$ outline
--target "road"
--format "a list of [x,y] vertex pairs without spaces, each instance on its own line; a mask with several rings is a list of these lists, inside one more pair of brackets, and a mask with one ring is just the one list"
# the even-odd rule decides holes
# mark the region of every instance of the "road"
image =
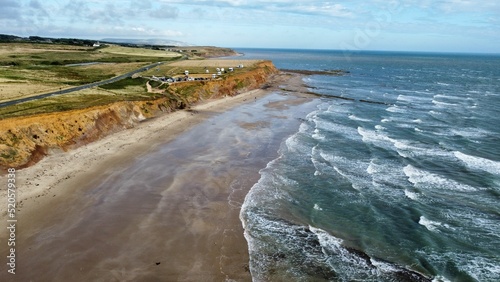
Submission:
[[141,72],[145,71],[151,68],[164,64],[164,62],[158,62],[153,64],[145,66],[141,68],[127,73],[122,75],[118,76],[105,80],[83,85],[71,88],[53,92],[38,95],[19,99],[9,101],[0,103],[0,108],[3,107],[19,104],[25,102],[32,101],[48,97],[66,94],[69,93],[93,87],[111,83],[130,77],[135,74]]

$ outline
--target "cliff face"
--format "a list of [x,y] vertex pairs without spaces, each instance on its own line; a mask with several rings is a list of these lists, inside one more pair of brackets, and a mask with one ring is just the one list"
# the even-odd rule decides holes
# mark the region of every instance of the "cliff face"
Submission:
[[241,92],[259,88],[263,86],[270,75],[278,71],[271,62],[266,61],[258,64],[257,68],[244,72],[230,75],[221,80],[184,82],[171,85],[163,97],[155,100],[119,102],[108,105],[79,110],[0,120],[0,168],[5,169],[9,167],[21,168],[29,166],[35,163],[45,156],[52,149],[61,149],[65,151],[97,140],[102,137],[124,129],[133,127],[141,121],[155,116],[187,107],[192,104],[205,99],[236,95]]
[[183,100],[184,103],[191,104],[200,100],[228,96],[232,96],[242,92],[262,87],[265,83],[269,75],[278,72],[274,65],[269,61],[265,61],[258,63],[256,68],[246,72],[232,73],[222,79],[198,82],[200,81],[181,82],[173,84],[169,87],[167,92],[172,96]]

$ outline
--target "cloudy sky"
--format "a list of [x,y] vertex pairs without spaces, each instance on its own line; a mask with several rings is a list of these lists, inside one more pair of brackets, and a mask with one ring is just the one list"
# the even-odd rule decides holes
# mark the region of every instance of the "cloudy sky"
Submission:
[[371,50],[430,51],[455,52],[479,52],[500,53],[500,0],[351,0],[328,1],[302,0],[209,0],[154,0],[0,0],[0,33],[22,36],[72,37],[94,39],[111,38],[137,38],[141,39],[158,38],[175,40],[197,45],[211,45],[227,47],[244,47]]

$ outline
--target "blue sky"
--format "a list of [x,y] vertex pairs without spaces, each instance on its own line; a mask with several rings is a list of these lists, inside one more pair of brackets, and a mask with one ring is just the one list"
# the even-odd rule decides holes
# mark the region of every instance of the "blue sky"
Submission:
[[473,1],[469,0],[381,0],[322,1],[282,0],[251,1],[241,0],[192,0],[188,1],[174,0],[138,0],[134,1],[122,0],[0,0],[0,33],[24,36],[34,35],[52,37],[70,37],[94,39],[111,38],[158,38],[175,40],[197,45],[211,45],[225,47],[299,48],[314,49],[426,51],[500,53],[500,0]]

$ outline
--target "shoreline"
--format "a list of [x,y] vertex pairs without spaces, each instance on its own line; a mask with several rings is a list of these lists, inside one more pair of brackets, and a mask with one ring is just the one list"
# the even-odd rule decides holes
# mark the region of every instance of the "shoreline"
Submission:
[[[238,106],[262,103],[273,93],[280,90],[282,83],[294,89],[293,93],[287,90],[285,94],[273,94],[279,101],[268,101],[263,111],[280,111],[284,108],[297,106],[313,100],[303,85],[302,76],[294,74],[280,73],[273,76],[264,89],[257,89],[230,97],[208,101],[194,105],[191,109],[174,112],[144,121],[135,127],[112,134],[97,141],[67,152],[52,152],[38,163],[30,167],[16,171],[16,182],[19,188],[17,196],[19,205],[18,214],[20,225],[18,242],[22,246],[31,246],[37,241],[41,229],[51,225],[53,230],[66,225],[73,226],[81,220],[79,216],[71,218],[70,214],[81,212],[75,207],[66,207],[66,203],[77,201],[88,193],[95,193],[89,187],[97,187],[121,171],[125,172],[132,163],[159,150],[160,146],[173,142],[186,133],[209,118],[225,113]],[[178,208],[174,210],[185,211],[192,215],[173,216],[153,220],[157,222],[167,220],[179,225],[173,230],[188,229],[184,231],[172,231],[171,237],[185,236],[194,242],[209,241],[211,246],[193,244],[198,247],[189,251],[177,246],[168,246],[169,250],[181,257],[191,254],[200,254],[198,248],[206,249],[198,262],[189,269],[184,268],[192,262],[181,259],[162,274],[175,279],[196,278],[206,274],[209,269],[219,269],[217,279],[231,276],[243,280],[250,280],[248,269],[248,249],[239,217],[240,208],[246,194],[251,187],[258,179],[258,171],[246,172],[246,165],[239,169],[231,167],[231,173],[219,179],[212,176],[207,179],[213,184],[206,186],[202,179],[197,187],[189,176],[192,170],[199,170],[202,175],[213,169],[204,165],[183,171],[169,173],[187,185],[194,185],[195,192],[183,189],[162,192],[162,197]],[[241,130],[249,132],[266,126],[267,120],[259,116],[257,122],[244,122],[239,125]],[[260,152],[260,157],[252,157],[261,167],[266,165],[269,152],[265,153]],[[44,274],[52,266],[47,262],[49,266],[32,271]],[[127,198],[129,205],[140,205],[142,201]],[[82,231],[93,227],[83,224],[79,232],[69,236],[78,236]],[[200,197],[200,192],[203,197],[209,197],[203,203],[191,202]],[[31,257],[29,250],[19,250],[22,257]],[[20,266],[31,265],[38,261],[26,262],[20,261]],[[211,258],[217,257],[219,261],[216,265],[210,264]],[[105,188],[102,193],[117,193],[111,189]],[[5,207],[1,205],[2,219],[6,216]],[[141,230],[126,232],[131,237]],[[89,202],[84,204],[85,209],[96,204]],[[231,157],[230,162],[239,162],[239,158]],[[101,265],[88,265],[95,269],[101,269]],[[115,264],[111,269],[120,267],[119,261]],[[183,201],[176,201],[174,197],[182,197]],[[145,214],[142,218],[150,218],[152,214]],[[115,255],[120,258],[130,253]],[[223,165],[220,170],[224,171],[228,170]],[[51,246],[46,253],[55,249]],[[155,253],[157,249],[152,249],[150,253]],[[280,119],[286,117],[271,116]],[[187,276],[178,276],[182,272]],[[247,175],[240,180],[242,174]],[[135,251],[140,252],[147,247]],[[6,246],[0,246],[1,251]],[[99,212],[96,216],[104,215]],[[4,200],[4,193],[0,197]],[[247,156],[253,153],[248,151]],[[131,220],[137,220],[134,216]]]
[[[174,139],[180,134],[213,115],[223,112],[231,108],[264,96],[279,89],[280,84],[287,80],[286,76],[290,76],[288,83],[292,79],[301,80],[303,76],[284,73],[275,74],[266,85],[273,85],[264,89],[252,90],[233,96],[199,102],[187,110],[180,110],[142,121],[137,126],[114,133],[86,145],[65,152],[61,150],[51,150],[42,160],[31,166],[16,170],[17,176],[16,181],[23,188],[17,191],[17,201],[20,209],[33,209],[37,202],[41,202],[38,198],[51,194],[56,194],[62,192],[61,187],[75,177],[101,170],[118,158],[122,158],[126,160],[134,158],[120,155],[128,151],[137,154],[142,154],[155,148],[138,142],[166,143]],[[0,205],[0,218],[4,218],[6,214],[6,207]],[[295,86],[293,92],[299,92],[297,80],[291,84]],[[163,135],[157,136],[162,132],[169,132],[167,140]],[[6,198],[6,192],[2,191],[0,199]],[[6,175],[1,175],[0,180],[6,179]]]

